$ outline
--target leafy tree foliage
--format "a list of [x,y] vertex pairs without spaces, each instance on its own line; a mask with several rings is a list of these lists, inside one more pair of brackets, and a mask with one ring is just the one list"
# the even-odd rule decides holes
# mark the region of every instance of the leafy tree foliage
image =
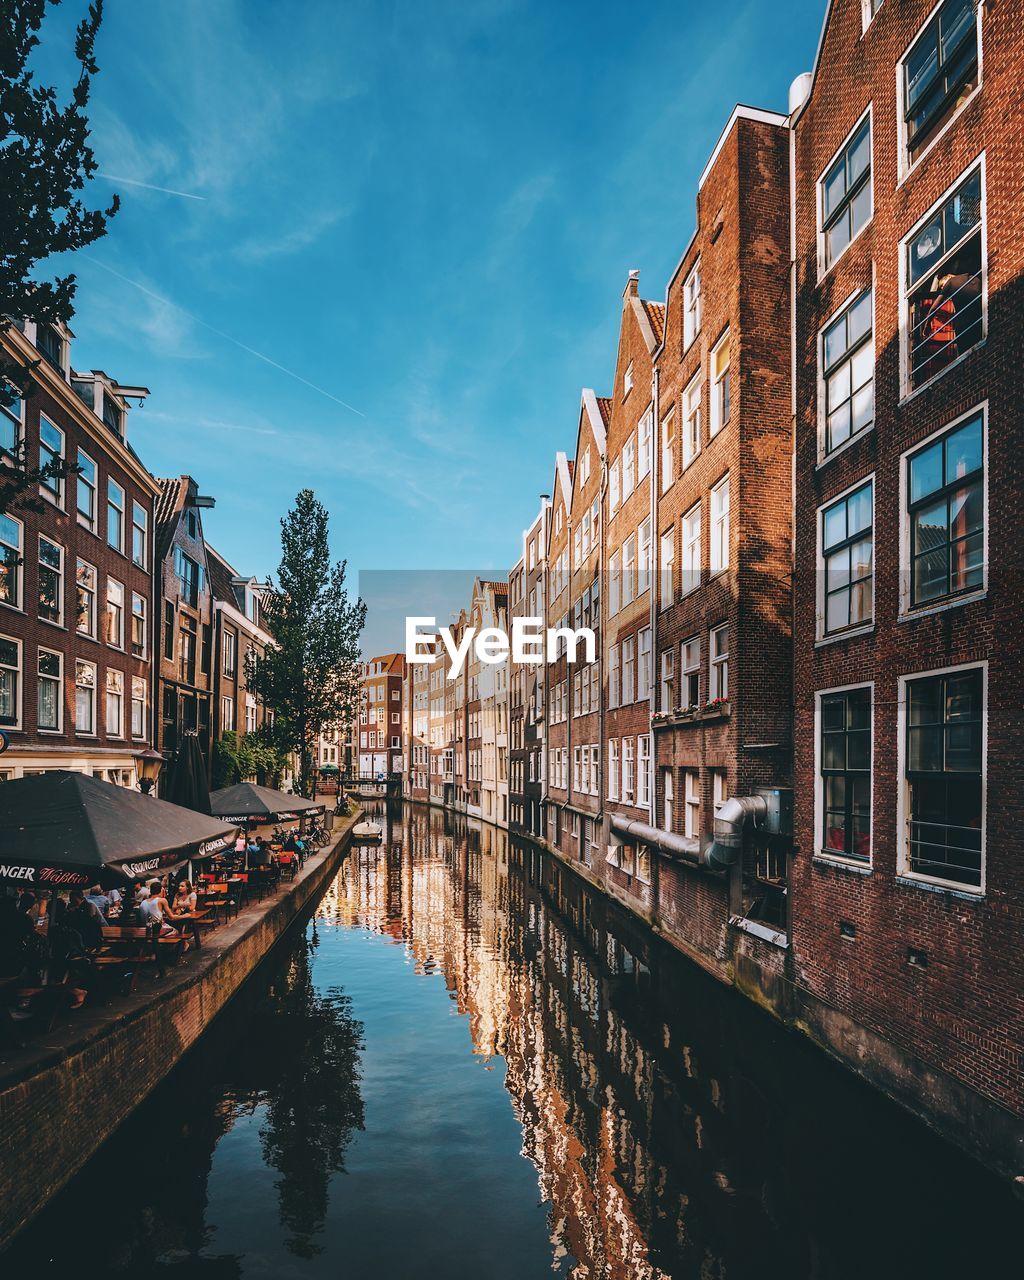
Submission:
[[[60,101],[56,88],[38,83],[30,62],[46,12],[60,0],[5,0],[0,7],[0,299],[0,339],[26,317],[41,325],[71,322],[77,280],[73,274],[42,278],[36,268],[51,256],[80,249],[101,238],[118,208],[117,195],[106,210],[89,209],[80,194],[97,169],[91,146],[86,111],[93,77],[98,71],[93,49],[102,19],[102,0],[93,0],[76,30],[73,55],[80,71],[68,101]],[[60,461],[41,469],[29,466],[22,447],[13,459],[0,454],[0,511],[35,505],[39,481],[68,471]],[[33,372],[40,360],[23,361],[0,345],[0,405],[10,408],[31,393]]]
[[282,521],[282,556],[276,584],[272,583],[264,602],[263,622],[275,642],[260,656],[250,649],[246,678],[252,690],[276,711],[275,729],[280,744],[297,753],[299,763],[298,792],[306,797],[310,794],[317,736],[353,715],[359,691],[359,637],[367,612],[362,600],[350,601],[345,584],[346,562],[332,563],[328,540],[328,513],[309,488],[298,493],[295,506]]
[[260,732],[246,733],[240,736],[233,731],[228,731],[215,743],[213,769],[214,785],[215,789],[254,779],[260,785],[279,787],[286,762],[285,754],[270,740],[268,735]]

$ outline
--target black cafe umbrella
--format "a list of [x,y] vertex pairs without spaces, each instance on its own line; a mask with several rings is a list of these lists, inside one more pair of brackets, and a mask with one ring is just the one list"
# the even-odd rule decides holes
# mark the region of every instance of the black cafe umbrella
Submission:
[[162,788],[163,798],[169,802],[198,813],[211,814],[211,806],[206,764],[196,734],[190,732],[182,738],[166,789]]
[[176,868],[188,860],[210,857],[230,845],[234,830],[223,819],[211,818],[80,773],[56,770],[11,781],[0,787],[0,880],[34,888],[85,887],[96,883],[116,887],[127,880]]
[[213,792],[210,797],[212,814],[236,825],[261,824],[275,821],[295,819],[324,813],[324,804],[247,782],[243,782]]

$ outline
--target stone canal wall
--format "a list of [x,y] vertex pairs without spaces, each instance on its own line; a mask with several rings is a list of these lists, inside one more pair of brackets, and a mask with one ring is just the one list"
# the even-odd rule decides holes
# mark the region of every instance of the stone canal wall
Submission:
[[[168,1074],[250,976],[278,939],[325,888],[349,845],[358,814],[335,823],[336,841],[309,859],[297,879],[204,938],[203,948],[153,984],[144,979],[144,991],[92,1011],[85,1007],[69,1027],[60,1027],[24,1051],[4,1053],[0,1061],[0,1250],[59,1191],[130,1114]],[[138,1153],[140,1160],[161,1160],[160,1138],[155,1136],[152,1147]],[[116,1217],[117,1187],[111,1187],[111,1211]]]

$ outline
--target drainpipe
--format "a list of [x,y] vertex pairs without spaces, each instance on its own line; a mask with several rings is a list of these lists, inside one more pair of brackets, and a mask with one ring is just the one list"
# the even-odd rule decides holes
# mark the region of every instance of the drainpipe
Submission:
[[[649,597],[650,650],[649,657],[649,725],[648,778],[647,789],[649,801],[648,814],[653,828],[657,821],[656,783],[657,775],[653,717],[657,707],[658,651],[657,617],[660,594],[660,548],[661,542],[657,515],[660,490],[660,461],[661,447],[660,424],[660,370],[655,363],[652,369],[652,400],[650,500],[651,543]],[[656,918],[660,915],[660,876],[657,859],[653,859],[651,869],[651,889],[653,910]]]
[[766,797],[755,795],[731,798],[724,803],[715,818],[713,842],[705,849],[702,859],[705,865],[714,870],[727,870],[738,861],[743,845],[743,830],[748,818],[755,826],[766,819],[768,811]]

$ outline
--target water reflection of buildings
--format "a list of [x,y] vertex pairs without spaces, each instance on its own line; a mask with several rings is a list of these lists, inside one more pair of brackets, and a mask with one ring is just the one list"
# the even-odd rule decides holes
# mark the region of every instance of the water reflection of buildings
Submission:
[[[644,947],[613,932],[605,909],[534,848],[520,847],[494,828],[475,829],[432,810],[408,806],[381,847],[353,850],[320,908],[321,916],[389,936],[406,948],[419,975],[440,974],[469,1022],[474,1052],[487,1058],[501,1055],[507,1064],[506,1085],[523,1128],[523,1152],[536,1166],[541,1195],[549,1204],[554,1257],[575,1260],[574,1277],[664,1277],[660,1255],[712,1276],[716,1273],[715,1232],[702,1224],[693,1189],[697,1185],[715,1197],[733,1196],[732,1174],[704,1155],[705,1139],[724,1103],[721,1083],[699,1071],[696,1056],[666,1023],[658,1023],[635,997],[652,981]],[[686,1171],[686,1188],[679,1184],[679,1168]]]

